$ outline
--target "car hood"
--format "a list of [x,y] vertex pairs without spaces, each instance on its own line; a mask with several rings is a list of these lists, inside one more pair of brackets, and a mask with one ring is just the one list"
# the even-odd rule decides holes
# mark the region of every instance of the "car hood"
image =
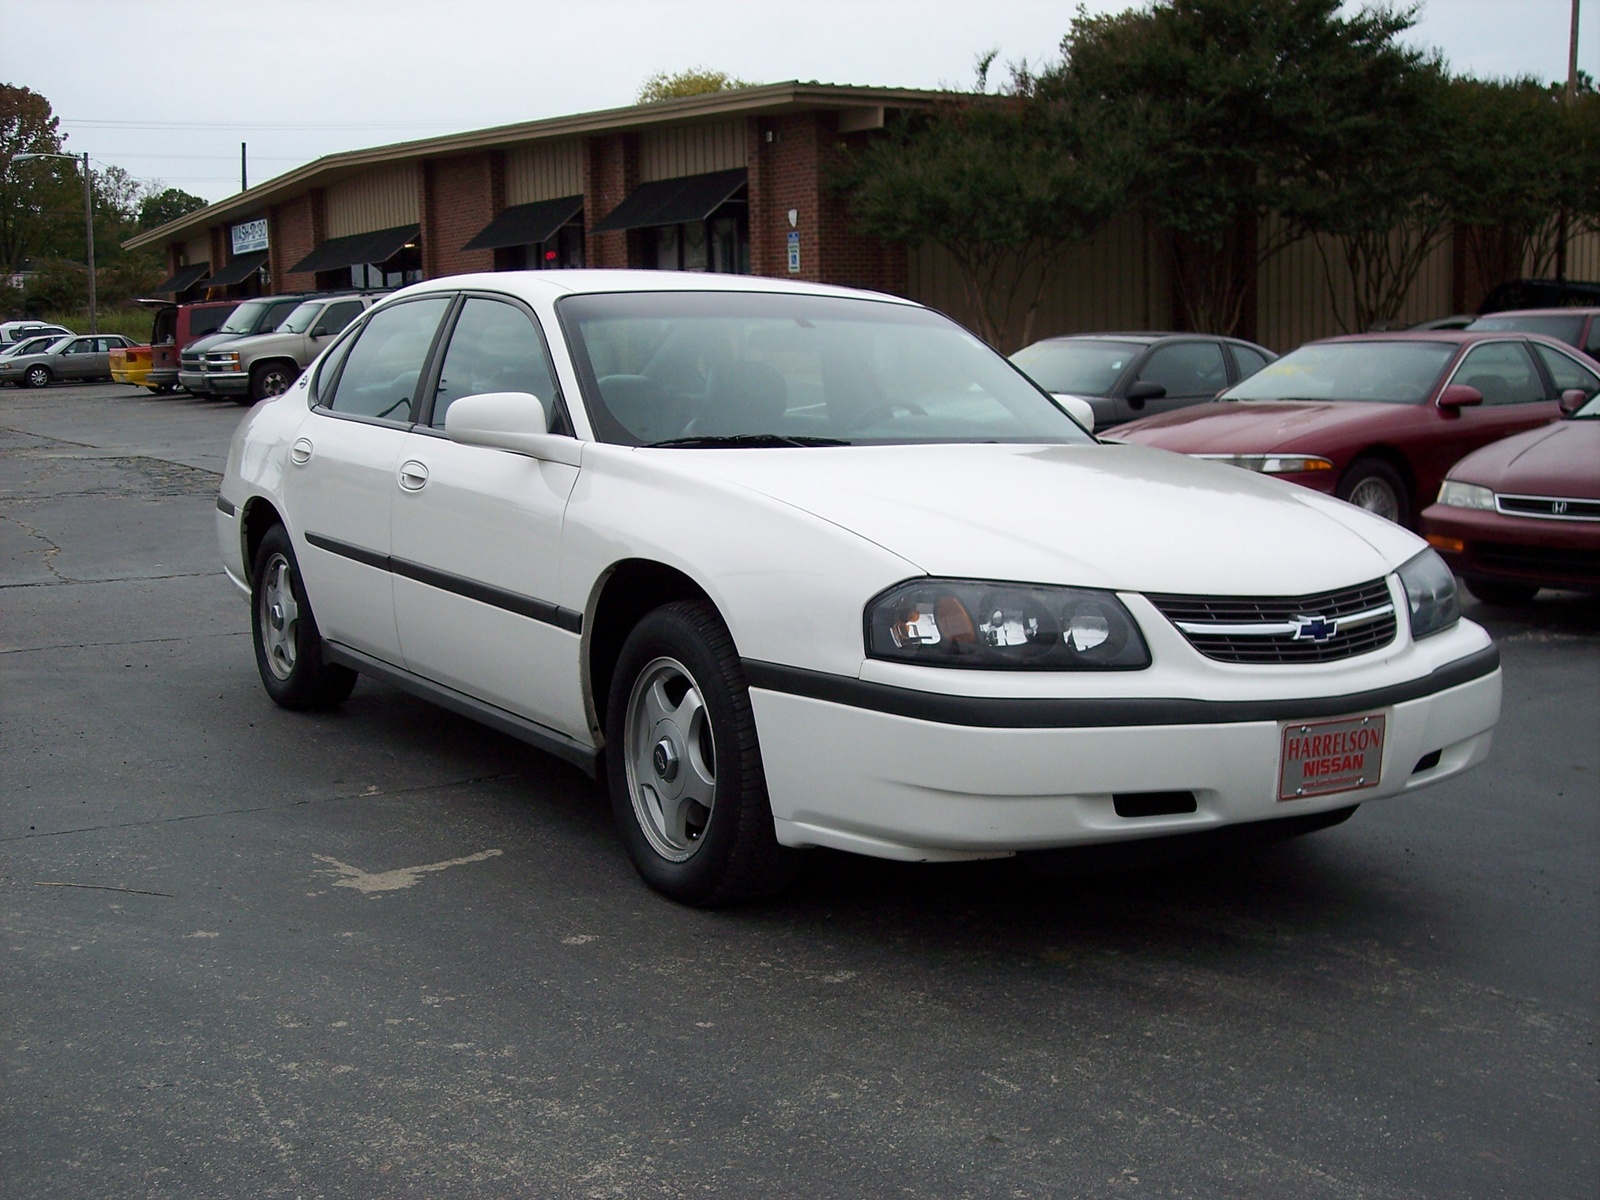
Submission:
[[185,345],[184,353],[188,354],[201,353],[218,348],[225,344],[230,344],[255,335],[228,333],[212,333],[194,340]]
[[1425,547],[1415,536],[1372,515],[1303,488],[1229,467],[1133,446],[984,444],[752,450],[646,450],[641,453],[695,456],[694,469],[796,507],[869,540],[933,575],[1078,585],[1139,591],[1293,596],[1341,587],[1381,576]]
[[1484,485],[1501,493],[1600,499],[1600,475],[1595,464],[1600,461],[1600,420],[1585,418],[1576,420],[1562,420],[1511,436],[1472,452],[1448,471],[1449,478]]
[[228,348],[242,353],[282,347],[287,348],[296,348],[303,345],[306,335],[299,333],[274,331],[229,339]]
[[1360,401],[1210,401],[1142,419],[1118,427],[1116,438],[1185,453],[1253,453],[1295,448],[1314,449],[1304,439],[1325,435],[1347,425],[1372,422],[1373,417],[1389,409],[1409,407]]

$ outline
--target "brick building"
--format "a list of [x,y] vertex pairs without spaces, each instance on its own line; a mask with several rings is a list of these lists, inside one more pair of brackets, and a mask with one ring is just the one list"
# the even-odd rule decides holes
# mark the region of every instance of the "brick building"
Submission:
[[907,253],[850,231],[843,202],[829,188],[829,168],[843,149],[873,135],[896,109],[925,106],[939,93],[790,82],[514,125],[328,156],[132,239],[127,246],[164,246],[172,276],[158,290],[181,299],[321,289],[386,287],[459,272],[580,266],[647,267],[763,274],[906,292]]

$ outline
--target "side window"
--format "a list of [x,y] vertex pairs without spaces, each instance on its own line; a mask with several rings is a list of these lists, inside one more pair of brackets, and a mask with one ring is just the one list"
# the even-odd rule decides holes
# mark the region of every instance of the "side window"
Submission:
[[1558,394],[1568,389],[1578,389],[1583,391],[1587,397],[1592,399],[1600,390],[1600,375],[1578,363],[1568,356],[1543,345],[1535,344],[1534,349],[1550,374]]
[[359,300],[330,303],[315,320],[310,331],[315,336],[330,336],[340,332],[363,311],[365,306]]
[[1228,384],[1220,346],[1207,342],[1184,342],[1161,347],[1155,350],[1140,372],[1139,380],[1163,385],[1168,397],[1213,395]]
[[1586,351],[1592,356],[1600,357],[1600,314],[1591,318],[1586,344]]
[[465,303],[450,340],[434,398],[431,427],[443,430],[448,406],[462,396],[505,391],[526,392],[537,396],[545,409],[547,424],[553,421],[552,406],[557,388],[550,374],[541,339],[529,315],[509,304],[471,297]]
[[79,338],[70,343],[66,350],[66,354],[81,354],[94,352],[95,346],[95,339],[89,338]]
[[1518,342],[1495,342],[1475,347],[1465,356],[1453,379],[1454,383],[1461,383],[1475,388],[1483,394],[1485,406],[1494,406],[1536,402],[1546,400],[1544,386],[1525,348]]
[[1230,344],[1239,372],[1240,380],[1248,378],[1262,369],[1267,365],[1267,359],[1253,349],[1236,344]]
[[339,372],[332,396],[323,396],[320,402],[337,413],[406,422],[411,421],[411,405],[425,361],[439,323],[452,301],[447,295],[393,305],[376,313],[358,334]]

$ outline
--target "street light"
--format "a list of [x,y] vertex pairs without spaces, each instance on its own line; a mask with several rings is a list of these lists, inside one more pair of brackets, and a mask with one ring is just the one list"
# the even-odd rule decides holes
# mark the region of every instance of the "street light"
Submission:
[[[84,152],[81,159],[84,175],[84,189],[87,249],[89,321],[91,334],[97,333],[96,284],[92,199],[92,188],[88,153]],[[79,156],[52,152],[23,152],[12,156],[13,161],[47,158],[65,159],[77,162]]]

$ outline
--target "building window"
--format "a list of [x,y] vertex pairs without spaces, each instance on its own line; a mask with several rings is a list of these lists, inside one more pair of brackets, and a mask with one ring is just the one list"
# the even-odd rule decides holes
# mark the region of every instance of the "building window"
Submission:
[[563,226],[547,241],[497,248],[494,253],[496,271],[581,268],[585,266],[584,232],[581,223],[574,222]]
[[384,262],[355,264],[348,267],[317,272],[317,287],[324,290],[381,290],[397,288],[420,281],[423,277],[420,247],[414,243],[403,247]]
[[735,274],[750,274],[748,225],[743,203],[736,201],[723,205],[709,220],[648,228],[644,230],[644,265],[658,269]]

